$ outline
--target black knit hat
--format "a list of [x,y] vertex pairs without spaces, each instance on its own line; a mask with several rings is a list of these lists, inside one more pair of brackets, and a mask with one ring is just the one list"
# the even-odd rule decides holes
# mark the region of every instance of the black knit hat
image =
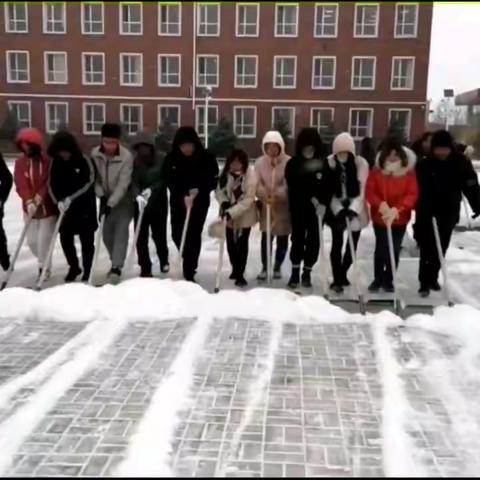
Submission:
[[431,143],[431,150],[440,147],[445,147],[450,148],[454,151],[454,141],[452,135],[448,131],[444,130],[440,130],[435,132],[432,136]]
[[103,137],[120,139],[121,137],[121,129],[120,125],[113,123],[104,123],[101,129],[101,136]]

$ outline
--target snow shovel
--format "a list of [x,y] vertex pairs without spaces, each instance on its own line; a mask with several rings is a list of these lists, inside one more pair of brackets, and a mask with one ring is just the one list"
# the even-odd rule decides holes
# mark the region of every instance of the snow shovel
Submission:
[[129,250],[125,264],[125,268],[123,269],[123,273],[130,271],[132,267],[133,261],[134,256],[137,243],[140,232],[141,226],[145,211],[146,206],[139,207],[139,213],[134,233],[133,241]]
[[405,307],[405,305],[402,299],[398,293],[398,274],[395,260],[393,239],[392,230],[391,226],[387,225],[387,235],[390,263],[393,278],[394,296],[393,302],[395,311],[397,315],[402,316],[402,313]]
[[320,245],[321,265],[321,280],[323,296],[328,302],[329,298],[329,293],[328,278],[329,268],[328,270],[329,260],[326,251],[324,242],[323,229],[323,215],[321,211],[321,205],[317,198],[312,198],[312,202],[315,208],[316,213],[318,218],[318,225]]
[[18,242],[13,256],[10,263],[10,266],[0,287],[0,291],[5,289],[10,279],[14,269],[14,266],[18,258],[20,251],[25,239],[35,212],[31,213],[33,214],[28,214]]
[[95,274],[96,267],[101,246],[102,235],[105,223],[105,219],[106,217],[104,213],[101,217],[100,224],[97,231],[95,239],[95,245],[94,256],[90,272],[88,283],[89,285],[93,285]]
[[365,303],[364,296],[361,291],[360,284],[360,274],[354,244],[351,227],[350,219],[346,216],[346,221],[348,240],[348,244],[350,249],[353,265],[354,279],[353,277],[355,287],[357,291],[360,313],[365,316],[366,313],[366,307]]
[[214,293],[218,293],[220,291],[221,275],[222,270],[223,266],[224,250],[226,238],[226,218],[224,218],[222,222],[223,229],[223,233],[222,238],[219,239],[219,254],[217,263],[216,278],[215,284]]
[[266,209],[266,244],[267,266],[267,284],[270,285],[272,281],[272,257],[271,259],[272,252],[271,223],[271,205],[267,200]]
[[438,226],[437,220],[433,215],[432,219],[432,223],[434,232],[436,246],[438,255],[441,265],[442,272],[443,278],[443,292],[448,304],[451,308],[454,304],[454,303],[451,299],[448,286],[448,280],[446,264],[445,258],[443,254]]
[[472,230],[472,226],[470,214],[467,202],[465,196],[462,195],[462,201],[465,212],[467,224],[467,229],[468,231]]

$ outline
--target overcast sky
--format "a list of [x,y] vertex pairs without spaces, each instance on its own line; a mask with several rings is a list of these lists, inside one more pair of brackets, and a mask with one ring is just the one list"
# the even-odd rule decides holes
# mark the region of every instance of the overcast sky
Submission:
[[454,88],[455,94],[480,87],[480,3],[463,4],[437,3],[434,5],[428,90],[428,98],[432,98],[436,102],[442,97],[444,88]]

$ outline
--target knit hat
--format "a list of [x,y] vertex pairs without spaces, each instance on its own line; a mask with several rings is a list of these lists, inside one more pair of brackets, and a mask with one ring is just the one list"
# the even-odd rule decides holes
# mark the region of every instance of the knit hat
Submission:
[[450,148],[454,151],[454,143],[452,135],[448,131],[444,130],[440,130],[435,132],[432,136],[431,143],[431,148],[432,152],[435,148],[441,147],[445,147]]
[[337,154],[341,152],[348,152],[355,156],[355,144],[353,139],[349,133],[343,132],[337,136],[334,140],[332,148],[333,154]]
[[121,129],[120,125],[113,123],[104,123],[101,129],[101,137],[121,139]]

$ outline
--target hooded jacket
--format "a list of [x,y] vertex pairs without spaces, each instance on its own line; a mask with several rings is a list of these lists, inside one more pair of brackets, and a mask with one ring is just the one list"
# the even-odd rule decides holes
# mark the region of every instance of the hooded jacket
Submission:
[[30,158],[23,153],[17,158],[14,168],[14,179],[17,192],[22,200],[23,211],[26,213],[28,204],[33,203],[36,195],[40,196],[42,201],[33,218],[38,219],[46,218],[57,215],[58,211],[55,206],[50,196],[48,189],[48,184],[50,165],[50,160],[46,154],[42,137],[39,131],[33,128],[24,128],[19,131],[16,138],[16,144],[20,151],[20,145],[23,143],[29,143],[37,146],[39,153],[39,158],[35,159]]
[[2,155],[0,153],[0,217],[2,214],[4,205],[10,193],[13,183],[13,179],[12,175],[5,162]]
[[403,148],[407,156],[407,165],[401,168],[396,172],[392,174],[380,168],[379,162],[380,154],[376,156],[375,167],[370,173],[367,181],[366,190],[366,197],[371,209],[372,220],[376,225],[385,226],[382,216],[379,210],[380,205],[384,202],[391,208],[396,207],[399,213],[399,218],[393,222],[392,226],[406,226],[409,222],[411,218],[411,214],[416,205],[418,197],[418,190],[415,169],[416,161],[416,157],[413,151],[403,146]]
[[[258,181],[257,186],[257,196],[261,202],[260,221],[260,227],[262,232],[266,231],[267,224],[266,203],[269,196],[273,197],[273,203],[271,207],[271,227],[272,235],[277,236],[284,236],[290,234],[291,230],[290,211],[289,213],[287,183],[285,177],[285,169],[290,156],[285,153],[285,143],[280,133],[276,131],[269,131],[265,135],[262,141],[262,150],[264,154],[256,160],[255,167]],[[280,153],[274,166],[271,158],[265,153],[265,145],[268,143],[276,143],[280,148]]]

